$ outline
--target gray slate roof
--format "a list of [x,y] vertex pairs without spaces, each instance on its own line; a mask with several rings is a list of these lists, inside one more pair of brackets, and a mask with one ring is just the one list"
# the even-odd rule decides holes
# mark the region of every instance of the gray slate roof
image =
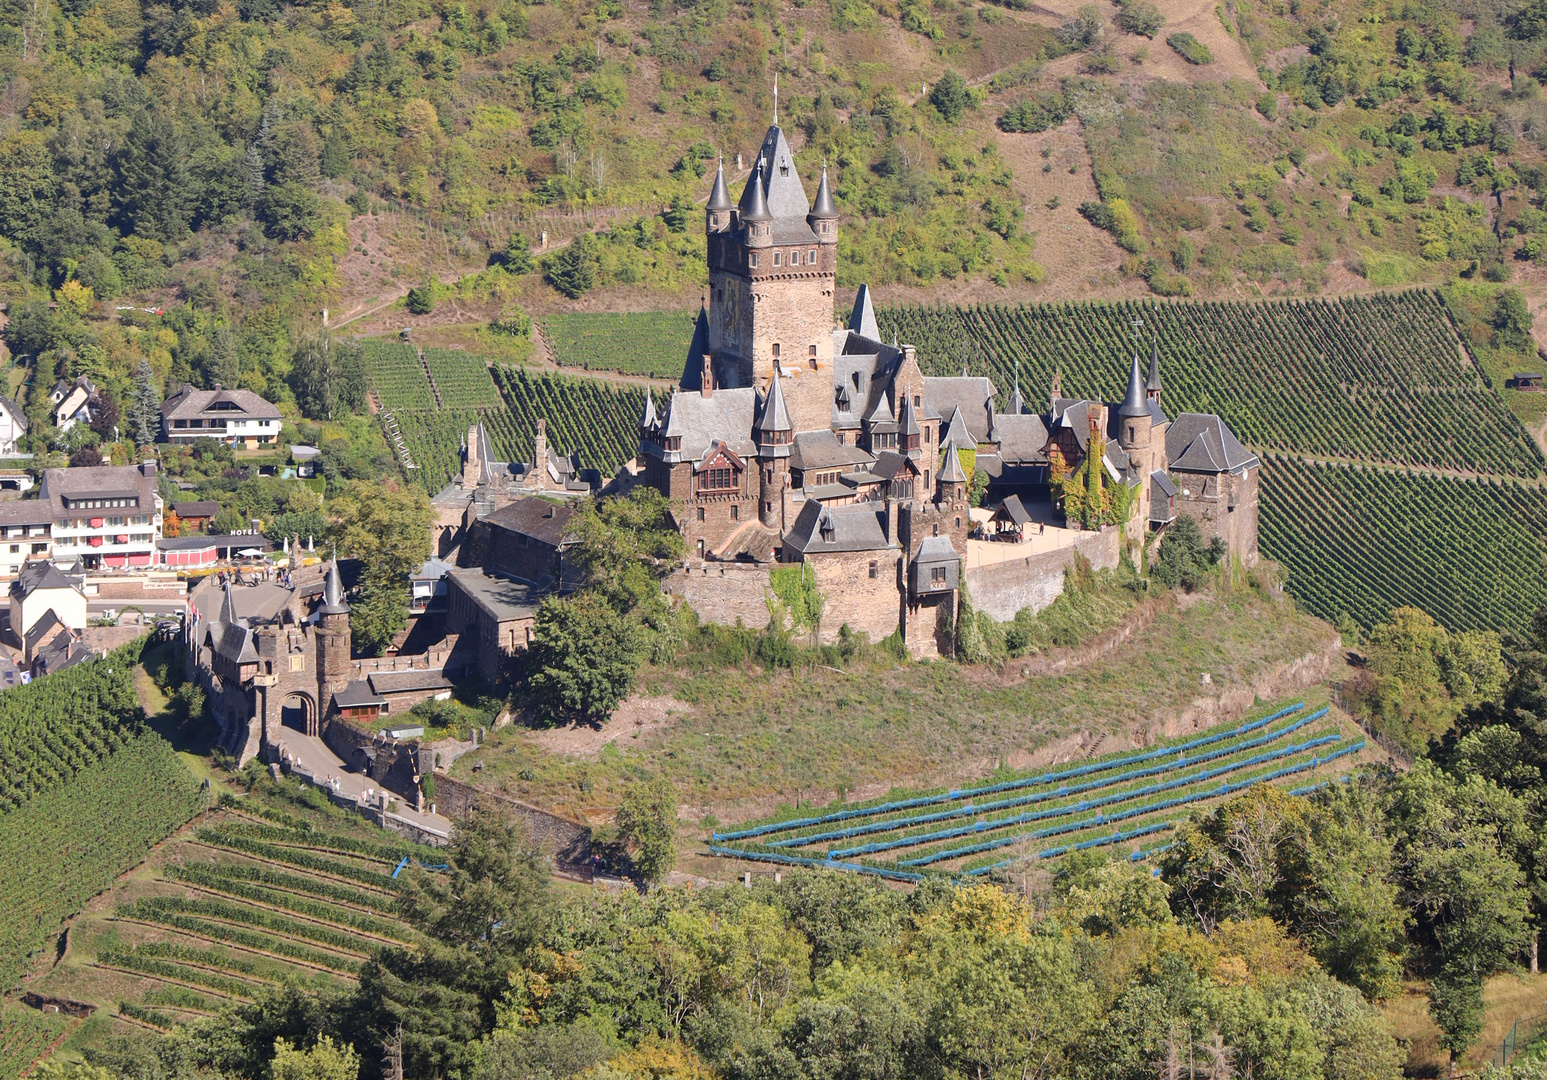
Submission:
[[367,676],[367,681],[372,691],[378,695],[392,693],[432,689],[438,690],[451,688],[455,685],[446,677],[441,669],[418,669],[414,670],[389,672],[373,672]]
[[0,526],[41,525],[50,524],[54,518],[50,501],[39,499],[19,499],[0,502]]
[[985,377],[926,377],[924,381],[924,399],[928,414],[948,418],[959,408],[975,443],[993,442],[992,431],[994,426],[993,401],[995,394],[993,383]]
[[923,540],[914,561],[925,564],[957,561],[960,557],[947,537],[928,537]]
[[527,536],[552,547],[559,547],[576,511],[568,506],[560,505],[538,498],[521,498],[487,516],[484,520],[490,525],[512,533]]
[[856,552],[896,548],[895,543],[886,538],[875,502],[828,507],[817,501],[807,501],[794,524],[783,540],[785,546],[804,555],[844,552]]
[[678,391],[672,395],[662,427],[662,438],[681,437],[681,460],[696,461],[713,445],[723,440],[732,451],[742,458],[754,457],[757,451],[751,435],[757,402],[755,389],[748,387],[716,391],[708,399],[696,392]]
[[117,498],[139,498],[138,509],[153,512],[157,487],[155,477],[145,477],[138,466],[91,466],[45,470],[39,498],[47,497],[56,516],[64,516],[63,499],[79,500]]
[[1166,432],[1166,453],[1173,470],[1201,473],[1235,472],[1259,466],[1260,460],[1241,445],[1225,422],[1216,414],[1181,413]]
[[1031,523],[1033,519],[1018,496],[1013,494],[1004,499],[994,514],[994,519],[1008,521],[1018,526],[1023,526]]
[[47,559],[36,559],[25,562],[10,586],[10,595],[24,600],[38,590],[57,589],[73,589],[81,592],[79,584],[62,573]]
[[876,460],[873,456],[858,446],[840,443],[833,432],[820,430],[800,433],[795,436],[790,457],[790,467],[804,471],[833,468],[847,468],[853,466],[868,466]]
[[[793,155],[780,127],[774,124],[769,128],[759,152],[760,159],[765,163],[761,180],[763,192],[768,210],[774,219],[798,219],[803,227],[810,210],[810,205],[797,172]],[[808,226],[805,233],[812,235]]]
[[1043,464],[1047,460],[1045,452],[1048,436],[1046,424],[1039,414],[1022,413],[1013,415],[1004,414],[997,417],[996,426],[1000,442],[1000,457],[1007,462]]

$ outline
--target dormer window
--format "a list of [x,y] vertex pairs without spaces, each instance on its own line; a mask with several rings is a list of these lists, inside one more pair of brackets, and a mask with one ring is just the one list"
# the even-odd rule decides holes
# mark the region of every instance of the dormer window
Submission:
[[780,175],[786,177],[790,175],[790,166],[788,158],[781,158],[779,166]]
[[827,543],[832,543],[835,538],[835,527],[831,518],[824,516],[820,524],[820,531],[823,541]]

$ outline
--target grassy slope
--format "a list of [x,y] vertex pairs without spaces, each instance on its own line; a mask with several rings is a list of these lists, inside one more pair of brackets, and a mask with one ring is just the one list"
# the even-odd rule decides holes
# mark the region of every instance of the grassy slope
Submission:
[[1148,604],[1132,638],[1101,658],[1060,675],[1022,678],[1016,660],[1002,673],[941,663],[906,664],[860,663],[849,673],[814,667],[770,673],[759,667],[649,668],[641,678],[643,692],[675,711],[633,731],[619,723],[616,740],[567,757],[552,739],[517,728],[502,729],[485,749],[458,760],[452,774],[468,777],[474,760],[485,763],[480,780],[544,805],[605,816],[623,784],[648,771],[672,777],[685,803],[726,823],[768,814],[780,803],[831,800],[836,792],[873,796],[895,785],[913,787],[981,778],[1003,763],[1016,768],[1055,758],[1111,751],[1152,736],[1203,696],[1217,700],[1222,691],[1249,702],[1281,666],[1326,650],[1334,637],[1329,626],[1284,606],[1242,596],[1229,599],[1201,598],[1181,606],[1167,599]]

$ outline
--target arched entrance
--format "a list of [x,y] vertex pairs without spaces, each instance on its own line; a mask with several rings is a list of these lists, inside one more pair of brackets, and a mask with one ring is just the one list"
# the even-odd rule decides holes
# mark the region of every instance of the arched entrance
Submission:
[[302,692],[295,691],[290,693],[281,702],[280,717],[282,725],[305,734],[317,734],[315,705],[310,696]]

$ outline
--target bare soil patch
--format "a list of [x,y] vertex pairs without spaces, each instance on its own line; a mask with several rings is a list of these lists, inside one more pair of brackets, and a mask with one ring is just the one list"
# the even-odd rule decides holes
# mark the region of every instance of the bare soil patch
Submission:
[[668,726],[673,717],[695,712],[692,706],[668,696],[653,697],[636,694],[626,700],[605,723],[598,726],[582,725],[536,731],[528,736],[529,740],[546,752],[572,757],[594,758],[609,744],[621,739],[631,739]]

